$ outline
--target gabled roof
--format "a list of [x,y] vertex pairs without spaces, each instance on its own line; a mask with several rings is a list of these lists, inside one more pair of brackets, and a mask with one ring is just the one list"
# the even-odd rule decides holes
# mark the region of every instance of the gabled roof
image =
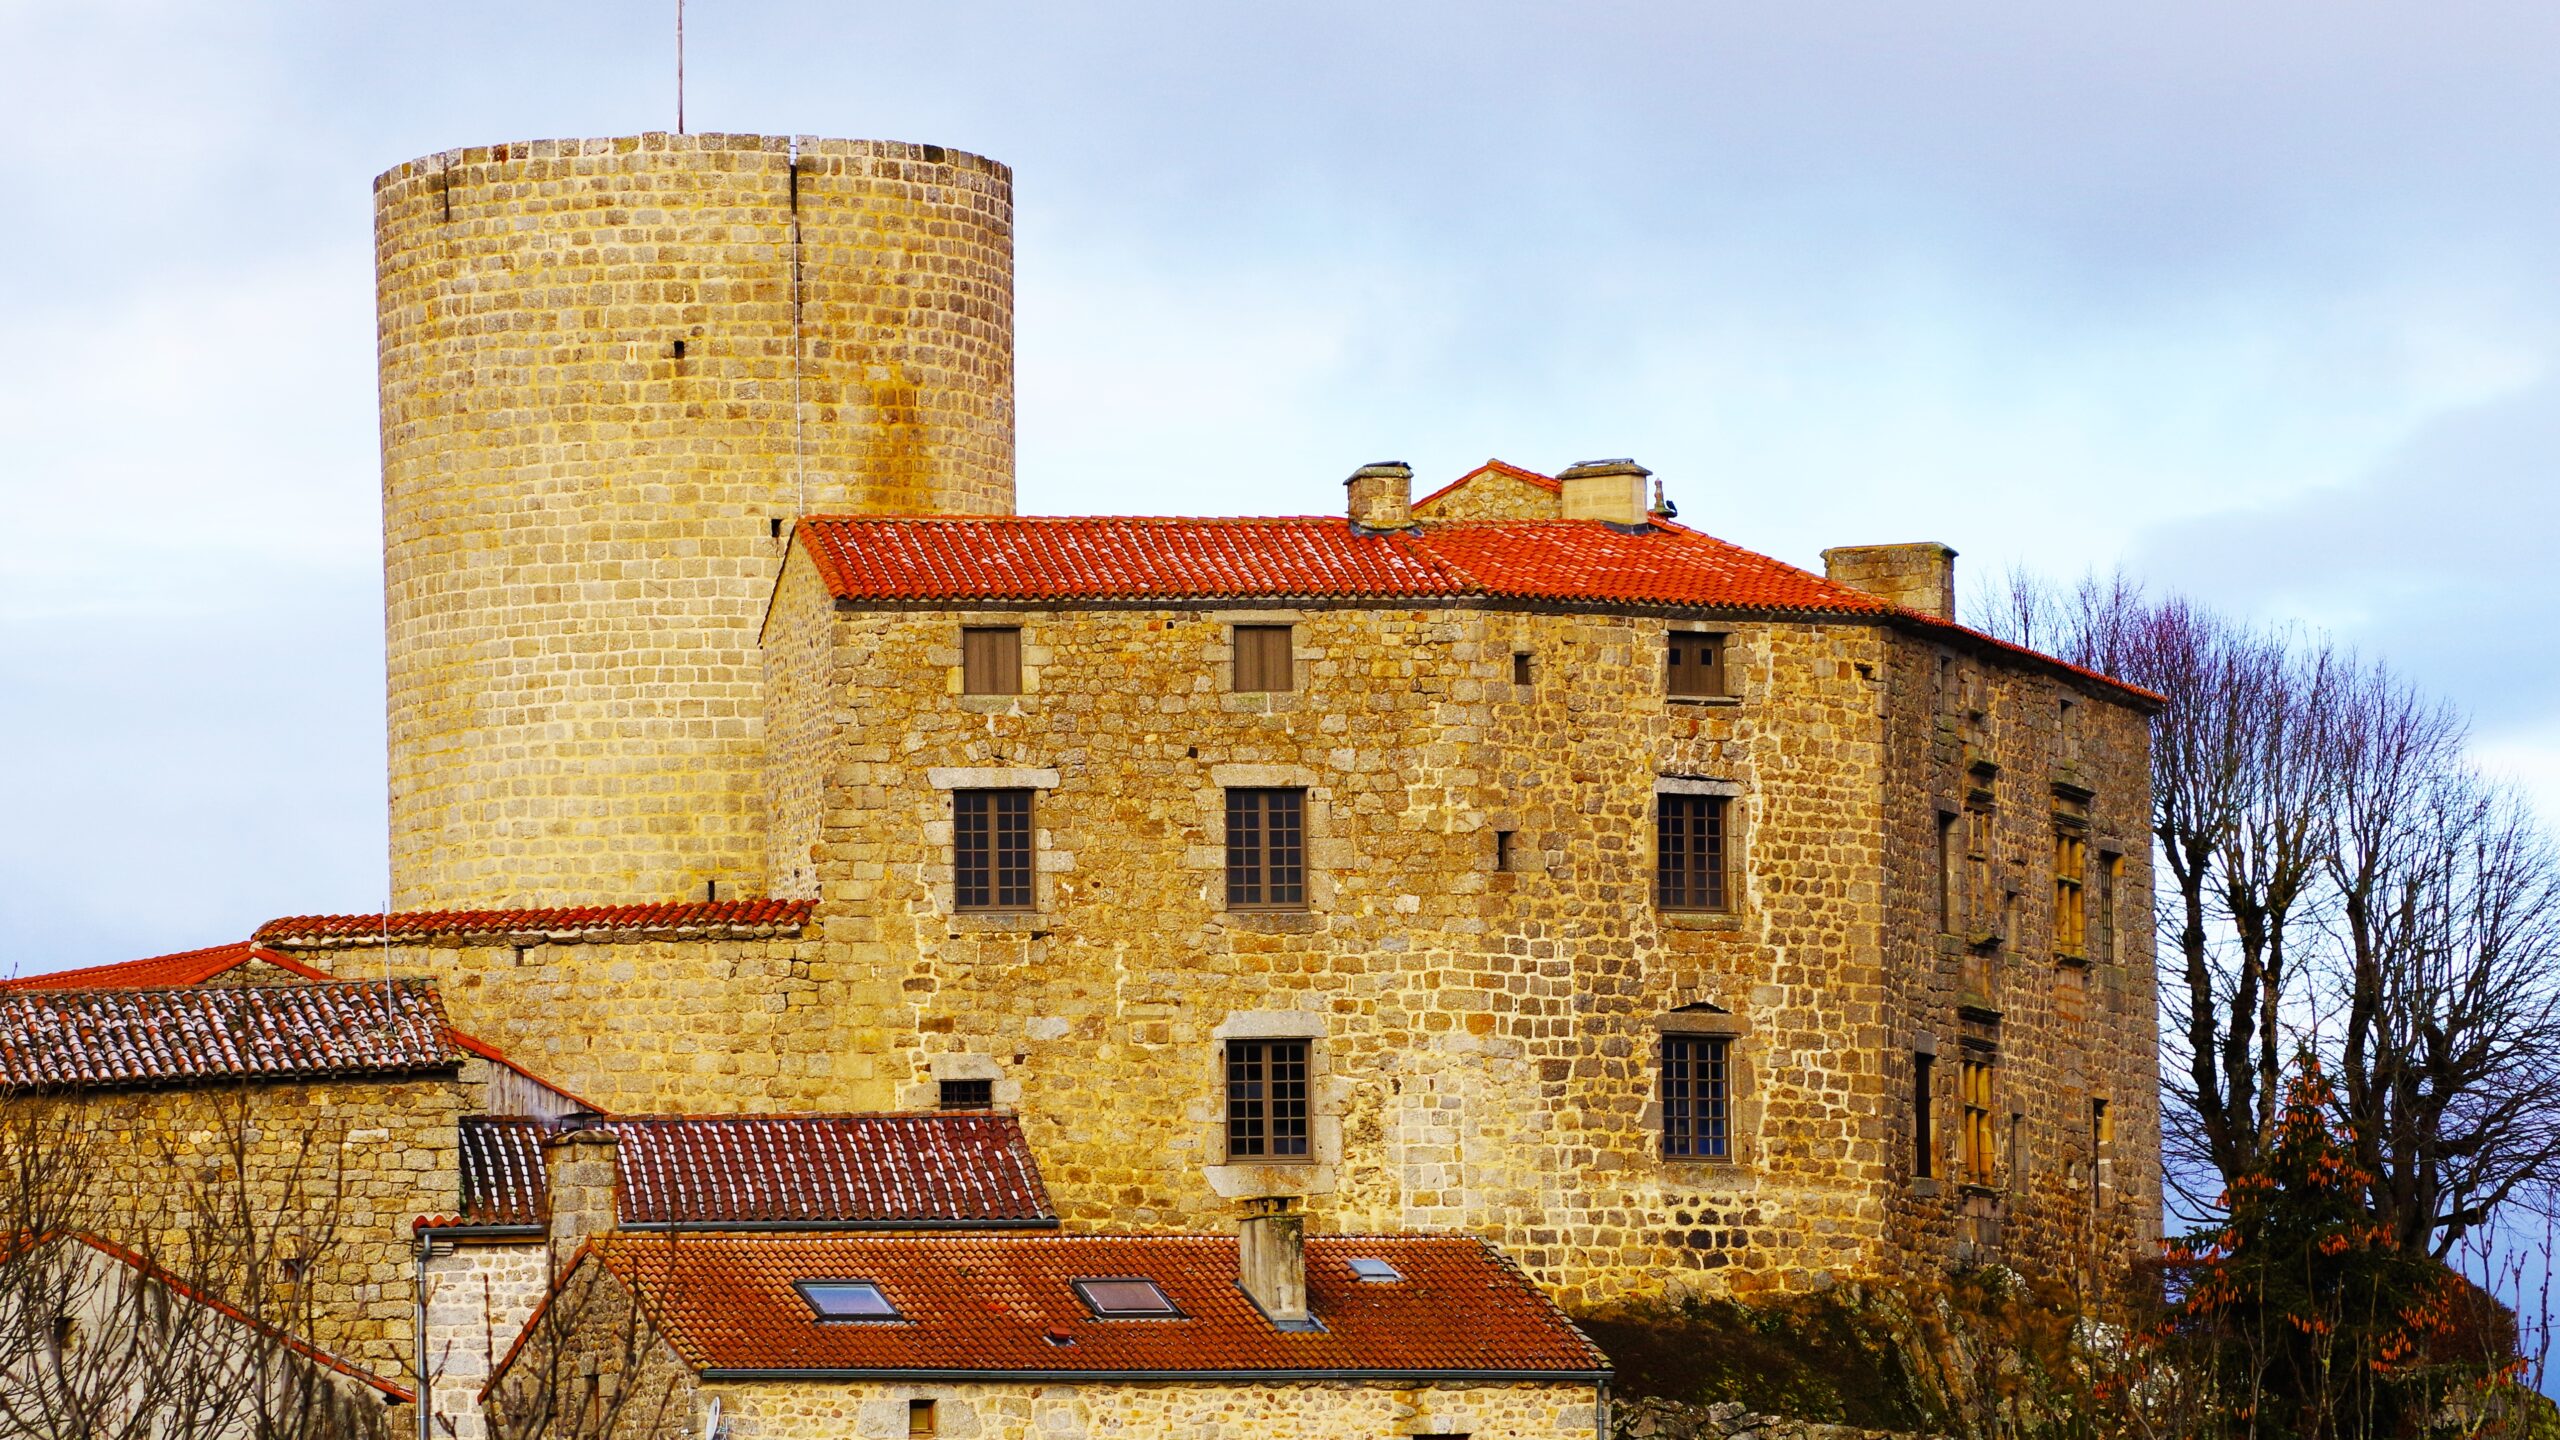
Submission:
[[698,939],[763,938],[804,929],[815,903],[806,900],[752,900],[603,906],[395,912],[391,914],[298,916],[272,920],[259,927],[252,939],[263,945],[282,948],[331,948],[429,939],[537,943],[604,941],[625,937]]
[[1461,489],[1483,478],[1496,477],[1514,480],[1551,494],[1560,494],[1562,486],[1558,479],[1490,457],[1485,463],[1436,490],[1414,501],[1412,508],[1418,511],[1445,499]]
[[[1057,1218],[1015,1117],[974,1112],[839,1115],[628,1116],[597,1122],[616,1136],[620,1223],[626,1226],[746,1226],[784,1228],[900,1228],[1054,1226]],[[542,1224],[550,1206],[541,1153],[542,1122],[516,1118],[472,1117],[461,1125],[461,1225],[526,1226]]]
[[[232,1305],[206,1293],[141,1254],[101,1237],[79,1232],[57,1232],[50,1237],[54,1243],[77,1244],[117,1264],[125,1266],[163,1286],[175,1294],[210,1311],[320,1367],[359,1382],[389,1401],[406,1404],[414,1401],[414,1393],[273,1324],[255,1318]],[[30,1241],[30,1247],[46,1243],[41,1238]]]
[[[622,1236],[599,1245],[586,1257],[638,1289],[651,1314],[683,1357],[714,1380],[801,1373],[1093,1377],[1344,1375],[1378,1378],[1454,1376],[1596,1380],[1609,1363],[1529,1281],[1482,1241],[1463,1237],[1317,1237],[1307,1240],[1307,1288],[1318,1329],[1283,1331],[1266,1318],[1238,1286],[1238,1242],[1234,1236],[997,1235],[912,1236]],[[883,1323],[822,1323],[794,1287],[796,1281],[866,1279],[880,1285],[901,1318]],[[1077,1278],[1152,1279],[1180,1313],[1176,1319],[1097,1320],[1070,1284]],[[1351,1272],[1353,1258],[1383,1258],[1403,1277],[1392,1284],[1363,1281]]]
[[419,1073],[448,1070],[459,1063],[435,989],[422,980],[257,986],[21,991],[0,995],[0,1089],[45,1089],[162,1085],[203,1081]]
[[16,978],[0,983],[0,993],[42,990],[151,988],[199,985],[252,963],[268,965],[304,979],[325,980],[331,977],[302,963],[251,942],[236,942],[154,957]]

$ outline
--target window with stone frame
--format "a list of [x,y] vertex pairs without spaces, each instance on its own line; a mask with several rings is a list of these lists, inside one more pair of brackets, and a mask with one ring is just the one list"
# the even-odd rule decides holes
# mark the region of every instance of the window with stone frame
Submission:
[[1305,842],[1305,791],[1297,788],[1230,788],[1226,793],[1226,902],[1230,910],[1294,910],[1306,907]]
[[1289,625],[1239,625],[1233,627],[1233,689],[1238,692],[1280,692],[1294,690],[1294,627]]
[[2085,960],[2088,955],[2089,925],[2085,889],[2087,869],[2087,847],[2085,839],[2074,831],[2065,828],[2054,833],[2054,947],[2058,959]]
[[1998,1136],[1996,1132],[1993,1098],[1994,1055],[1989,1051],[1969,1048],[1960,1057],[1960,1092],[1959,1173],[1964,1184],[1986,1187],[1996,1184]]
[[1719,912],[1729,910],[1728,839],[1730,796],[1662,792],[1657,795],[1656,903],[1662,911]]
[[1304,1039],[1232,1039],[1226,1042],[1227,1158],[1232,1161],[1303,1160],[1310,1156],[1310,1077],[1312,1041]]
[[962,911],[1028,911],[1035,906],[1034,867],[1033,791],[1026,789],[954,790],[954,907]]
[[1731,1080],[1729,1036],[1664,1034],[1661,1046],[1661,1099],[1663,1152],[1666,1158],[1722,1161],[1731,1159]]
[[972,627],[962,629],[963,693],[971,695],[1016,695],[1022,693],[1020,656],[1022,635],[1019,627]]
[[1726,666],[1728,637],[1721,633],[1671,631],[1666,640],[1667,694],[1679,698],[1727,698],[1730,694]]
[[2094,873],[2097,892],[2090,910],[2090,958],[2101,963],[2111,963],[2117,960],[2118,917],[2116,907],[2123,857],[2115,852],[2101,852]]
[[2093,1097],[2090,1101],[2090,1129],[2091,1179],[2094,1203],[2097,1194],[2112,1186],[2112,1164],[2114,1145],[2113,1120],[2108,1100]]
[[1965,887],[1966,922],[1968,937],[1977,943],[1997,942],[2002,936],[2005,920],[2006,898],[1999,886],[1993,858],[1996,844],[1996,813],[1987,806],[1977,805],[1966,810]]
[[1933,811],[1936,846],[1936,905],[1938,926],[1941,933],[1952,934],[1959,932],[1961,923],[1958,901],[1962,880],[1958,872],[1958,847],[1957,830],[1960,818],[1955,812]]
[[1913,1055],[1913,1080],[1911,1118],[1914,1147],[1912,1171],[1914,1178],[1929,1179],[1935,1176],[1933,1085],[1935,1056],[1925,1051],[1915,1051]]

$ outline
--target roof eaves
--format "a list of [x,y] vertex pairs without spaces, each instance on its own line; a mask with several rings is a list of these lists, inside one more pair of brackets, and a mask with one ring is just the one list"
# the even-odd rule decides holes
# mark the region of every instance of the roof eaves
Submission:
[[1606,1367],[1585,1370],[1393,1368],[1389,1369],[1329,1368],[1142,1369],[1123,1370],[895,1368],[749,1368],[704,1366],[697,1371],[705,1383],[773,1381],[887,1381],[1018,1384],[1183,1382],[1220,1384],[1343,1381],[1382,1383],[1417,1381],[1442,1383],[1603,1383],[1615,1373]]

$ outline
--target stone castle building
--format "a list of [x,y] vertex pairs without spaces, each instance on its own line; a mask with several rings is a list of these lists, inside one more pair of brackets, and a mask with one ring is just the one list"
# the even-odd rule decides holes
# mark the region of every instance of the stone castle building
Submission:
[[[417,1204],[379,1206],[386,1257],[428,1220],[418,1278],[467,1275],[520,1325],[547,1288],[535,1240],[559,1240],[568,1181],[523,1204],[492,1197],[596,1125],[623,1147],[575,1241],[634,1227],[632,1148],[656,1123],[705,1126],[703,1174],[835,1175],[855,1150],[740,1150],[746,1117],[992,1112],[1040,1187],[1016,1246],[1119,1234],[1192,1287],[1213,1230],[1266,1319],[1331,1305],[1354,1373],[1355,1235],[1454,1277],[1488,1264],[1535,1285],[1507,1311],[1522,1364],[1414,1370],[1490,1387],[1467,1413],[1365,1397],[1287,1434],[1588,1434],[1592,1358],[1538,1316],[1686,1295],[1787,1290],[1978,1263],[2083,1273],[2143,1254],[2159,1226],[2146,695],[1954,624],[1952,550],[1933,544],[1839,547],[1816,576],[1710,536],[1624,459],[1540,473],[1495,461],[1417,498],[1406,466],[1359,466],[1339,515],[1258,519],[1017,516],[1013,475],[1010,172],[932,145],[660,134],[458,150],[398,167],[377,181],[394,914],[278,919],[240,947],[55,978],[10,998],[25,1006],[142,987],[383,984],[454,1037],[398,1080],[417,1121]],[[867,1434],[933,1397],[800,1379],[767,1394],[763,1434]],[[1089,1420],[1192,1427],[1243,1392],[1167,1359],[1159,1388],[1096,1400]],[[397,1280],[350,1282],[343,1352],[422,1375]],[[952,1282],[940,1259],[847,1236],[788,1250],[796,1263]],[[976,1210],[918,1217],[812,1202],[779,1221],[807,1230],[989,1225]],[[790,1268],[746,1235],[701,1273],[725,1296]],[[580,1280],[642,1294],[671,1280],[601,1240]],[[985,1166],[921,1130],[864,1142],[964,1176]],[[1277,1215],[1298,1277],[1274,1307],[1251,1273]],[[687,1385],[757,1369],[676,1337]],[[826,1331],[823,1370],[911,1373]],[[447,1407],[468,1415],[500,1357],[485,1344]],[[968,1391],[994,1434],[1032,1404]],[[693,1223],[748,1225],[750,1210],[703,1199]]]

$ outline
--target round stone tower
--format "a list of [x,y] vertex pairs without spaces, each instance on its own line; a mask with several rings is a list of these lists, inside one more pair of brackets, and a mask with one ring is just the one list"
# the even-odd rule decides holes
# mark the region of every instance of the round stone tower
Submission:
[[752,136],[651,134],[460,149],[398,166],[375,181],[394,903],[404,908],[643,902],[760,892],[763,874],[760,621],[793,516],[807,512],[1011,513],[1014,457],[1010,170],[984,158],[928,145]]

